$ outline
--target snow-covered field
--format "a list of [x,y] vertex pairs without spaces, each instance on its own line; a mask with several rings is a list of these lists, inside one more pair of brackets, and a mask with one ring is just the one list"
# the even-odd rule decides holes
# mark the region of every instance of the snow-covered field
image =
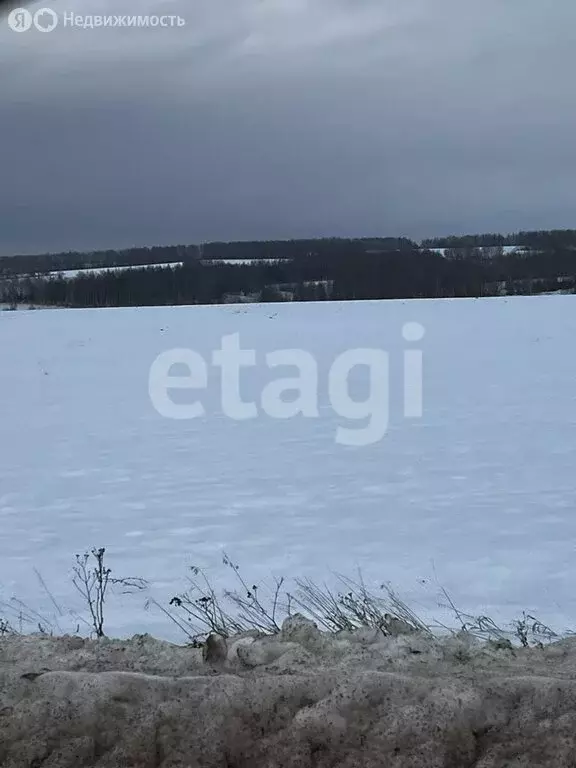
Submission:
[[223,264],[228,265],[258,265],[267,264],[265,265],[278,264],[284,262],[290,262],[290,259],[273,259],[257,258],[253,259],[247,258],[241,258],[239,259],[202,259],[202,264],[213,265]]
[[133,265],[114,267],[109,267],[89,268],[49,272],[42,275],[44,277],[57,277],[61,276],[65,279],[73,279],[81,275],[85,276],[128,271],[143,269],[178,267],[184,264],[180,261],[178,262]]
[[[331,582],[331,570],[352,574],[359,566],[370,585],[388,581],[422,614],[445,617],[438,588],[444,586],[461,609],[506,620],[526,609],[562,629],[576,625],[576,355],[576,311],[572,295],[531,298],[299,304],[0,313],[0,599],[14,596],[52,616],[56,611],[35,575],[36,568],[64,609],[81,609],[81,602],[69,579],[74,554],[94,545],[107,547],[115,574],[149,578],[151,595],[164,602],[185,585],[187,565],[203,565],[217,584],[230,586],[232,573],[221,565],[221,551],[229,552],[251,584],[275,575],[306,576]],[[242,372],[242,398],[258,402],[265,383],[295,372],[269,369],[263,353],[297,347],[312,353],[319,365],[320,417],[279,420],[263,415],[238,422],[221,413],[219,371],[210,365],[207,391],[175,392],[174,398],[201,399],[206,412],[200,419],[175,421],[160,417],[151,404],[148,389],[149,368],[159,354],[173,348],[190,348],[209,358],[225,334],[238,333],[242,347],[257,349],[257,365]],[[336,428],[359,426],[334,412],[327,395],[328,370],[339,354],[358,347],[375,347],[390,352],[390,426],[384,439],[360,448],[335,443]],[[107,607],[110,633],[150,632],[169,638],[177,635],[159,612],[144,612],[145,595],[119,597]],[[402,400],[404,352],[414,347],[424,350],[424,413],[422,419],[405,419]],[[401,333],[406,322],[419,322],[427,331],[421,343],[406,342]],[[351,376],[351,393],[362,400],[368,392],[360,369]]]
[[[518,245],[505,245],[501,246],[503,255],[521,254],[531,251],[527,246]],[[438,254],[444,257],[450,249],[445,247],[432,247],[430,248],[420,248],[421,252],[427,250]],[[490,250],[495,246],[478,246],[478,250]]]

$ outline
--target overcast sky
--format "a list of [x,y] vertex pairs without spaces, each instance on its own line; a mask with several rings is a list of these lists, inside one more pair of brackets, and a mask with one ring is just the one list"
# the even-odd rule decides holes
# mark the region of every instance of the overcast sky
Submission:
[[576,226],[576,0],[158,0],[58,0],[51,6],[61,14],[178,14],[186,20],[184,28],[77,29],[58,27],[51,33],[10,31],[5,18],[0,19],[0,254],[224,240],[329,236],[407,235],[416,238],[437,234]]

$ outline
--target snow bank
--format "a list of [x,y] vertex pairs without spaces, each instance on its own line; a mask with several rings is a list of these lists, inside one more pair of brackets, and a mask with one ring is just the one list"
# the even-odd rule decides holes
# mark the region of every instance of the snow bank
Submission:
[[75,637],[54,638],[34,636],[0,638],[0,764],[9,768],[24,766],[75,768],[79,766],[156,766],[196,768],[301,768],[327,766],[343,768],[390,768],[568,766],[576,760],[576,640],[564,640],[545,649],[519,650],[480,643],[464,636],[441,639],[414,632],[386,638],[374,629],[328,636],[304,619],[294,617],[286,622],[280,636],[264,638],[245,635],[226,642],[213,636],[204,649],[183,648],[140,635],[128,641],[90,641]]

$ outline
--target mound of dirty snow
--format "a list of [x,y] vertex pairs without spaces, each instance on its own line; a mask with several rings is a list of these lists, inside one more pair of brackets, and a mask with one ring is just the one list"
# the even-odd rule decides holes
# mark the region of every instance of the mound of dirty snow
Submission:
[[140,635],[127,641],[85,640],[77,637],[7,636],[0,639],[0,765],[7,767],[75,768],[79,766],[195,768],[366,768],[505,767],[570,766],[576,765],[576,640],[564,640],[544,649],[514,649],[461,637],[436,638],[430,635],[409,632],[387,637],[373,629],[327,636],[306,619],[297,616],[287,620],[277,637],[239,636],[228,641],[212,636],[203,648],[181,647]]

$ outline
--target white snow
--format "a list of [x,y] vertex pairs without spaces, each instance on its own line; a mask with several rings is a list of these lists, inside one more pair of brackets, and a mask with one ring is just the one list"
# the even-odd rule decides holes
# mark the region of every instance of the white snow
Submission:
[[[530,248],[526,246],[516,245],[505,245],[501,246],[503,254],[508,255],[530,251]],[[447,248],[431,247],[433,248],[420,248],[421,251],[427,250],[445,257],[445,254],[451,249]],[[498,246],[474,246],[479,250],[486,250]]]
[[272,258],[240,258],[238,259],[202,259],[202,263],[208,265],[217,265],[221,264],[230,265],[260,265],[264,264],[269,265],[274,264],[278,264],[291,261],[291,259],[279,258],[276,259]]
[[[438,605],[440,584],[463,610],[507,620],[526,610],[562,629],[576,625],[576,482],[576,357],[573,353],[576,319],[572,295],[491,299],[289,304],[211,307],[147,308],[0,313],[0,600],[14,596],[50,616],[56,612],[34,573],[36,568],[64,609],[81,609],[82,604],[69,579],[74,554],[92,546],[107,546],[115,574],[141,576],[151,580],[150,594],[163,602],[185,586],[187,564],[205,566],[217,585],[232,585],[232,573],[220,564],[222,550],[227,551],[251,583],[281,575],[331,581],[331,570],[352,575],[359,566],[370,585],[390,581],[413,606],[426,615],[444,616]],[[239,333],[242,348],[256,348],[258,367],[243,369],[242,398],[258,402],[265,383],[294,373],[294,369],[268,369],[263,353],[297,346],[314,354],[320,369],[320,418],[272,419],[264,415],[241,423],[221,413],[219,373],[210,366],[207,392],[177,392],[175,397],[201,398],[207,414],[193,421],[167,421],[152,408],[148,393],[148,371],[157,354],[175,347],[191,348],[209,358],[224,334]],[[356,449],[333,441],[337,426],[358,426],[335,413],[327,398],[327,371],[338,354],[355,347],[377,347],[390,352],[390,430],[381,442]],[[402,409],[403,354],[411,345],[401,335],[406,321],[423,324],[424,418],[406,421]],[[113,598],[107,607],[110,633],[151,632],[170,639],[175,631],[160,613],[143,611],[144,595]],[[351,391],[359,400],[366,397],[366,382],[358,370],[351,378]]]
[[72,279],[82,275],[91,275],[105,273],[121,272],[140,269],[161,268],[183,266],[183,261],[166,263],[133,265],[112,267],[86,268],[70,270],[55,271],[41,274],[40,276],[48,278],[61,276],[65,279]]

